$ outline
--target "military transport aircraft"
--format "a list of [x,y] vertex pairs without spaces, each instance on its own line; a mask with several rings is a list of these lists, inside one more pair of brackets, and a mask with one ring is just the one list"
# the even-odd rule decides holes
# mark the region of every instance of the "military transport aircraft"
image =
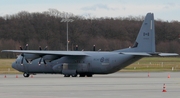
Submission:
[[66,77],[77,77],[78,74],[80,78],[81,77],[91,77],[95,74],[108,74],[116,72],[125,67],[145,56],[151,56],[155,55],[164,56],[174,56],[179,54],[173,53],[164,53],[156,52],[155,49],[155,36],[154,21],[154,17],[153,13],[147,13],[138,35],[135,42],[133,46],[125,49],[122,49],[109,52],[95,51],[53,51],[45,50],[47,51],[41,50],[4,50],[1,52],[10,52],[21,53],[18,57],[15,62],[12,63],[12,67],[17,70],[24,73],[23,76],[28,78],[30,74],[41,74],[39,73],[48,74],[63,74],[65,78]]

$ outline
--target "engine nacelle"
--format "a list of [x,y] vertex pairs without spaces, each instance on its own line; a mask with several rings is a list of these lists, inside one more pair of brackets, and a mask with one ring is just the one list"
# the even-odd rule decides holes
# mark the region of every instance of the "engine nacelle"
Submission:
[[24,57],[29,61],[31,61],[40,57],[39,55],[33,54],[24,54]]
[[54,60],[60,58],[56,55],[45,55],[44,57],[43,55],[43,59],[46,61],[50,61],[50,62]]

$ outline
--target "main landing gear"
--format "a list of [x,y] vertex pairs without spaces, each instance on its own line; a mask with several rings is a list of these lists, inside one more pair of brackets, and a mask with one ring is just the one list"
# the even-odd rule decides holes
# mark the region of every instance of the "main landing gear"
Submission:
[[68,75],[70,74],[65,74],[64,77],[68,77],[72,76],[73,77],[77,77],[77,74]]
[[88,77],[92,77],[94,75],[90,74],[80,74],[79,77],[83,77],[87,76]]
[[[79,77],[92,77],[94,75],[90,74],[79,74]],[[65,74],[64,73],[64,77],[68,77],[72,76],[73,77],[77,77],[77,74],[71,74],[73,75]]]
[[31,75],[27,73],[24,73],[23,76],[27,78],[28,77]]
[[[94,75],[90,74],[79,74],[79,77],[92,77]],[[64,74],[64,77],[71,77],[69,76],[73,77],[77,77],[78,74],[71,74],[73,75],[68,74]],[[27,78],[31,75],[28,73],[23,73],[23,75],[26,79]]]

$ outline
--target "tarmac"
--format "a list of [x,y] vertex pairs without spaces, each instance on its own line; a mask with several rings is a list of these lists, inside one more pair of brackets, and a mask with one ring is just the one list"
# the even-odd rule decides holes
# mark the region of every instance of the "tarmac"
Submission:
[[[180,98],[180,72],[150,72],[149,74],[146,72],[120,72],[116,73],[107,75],[95,75],[92,77],[63,77],[63,75],[39,74],[32,76],[34,77],[25,78],[20,74],[6,74],[8,75],[2,74],[0,76],[0,98]],[[162,92],[163,90],[164,89],[168,92]]]

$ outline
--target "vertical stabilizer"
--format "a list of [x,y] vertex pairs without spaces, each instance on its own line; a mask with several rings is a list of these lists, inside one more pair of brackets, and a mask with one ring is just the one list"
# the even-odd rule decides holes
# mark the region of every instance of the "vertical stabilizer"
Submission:
[[137,52],[147,52],[154,53],[155,51],[155,36],[154,21],[154,17],[153,13],[147,13],[147,14],[142,25],[138,35],[134,44],[132,48],[134,48],[133,50]]

